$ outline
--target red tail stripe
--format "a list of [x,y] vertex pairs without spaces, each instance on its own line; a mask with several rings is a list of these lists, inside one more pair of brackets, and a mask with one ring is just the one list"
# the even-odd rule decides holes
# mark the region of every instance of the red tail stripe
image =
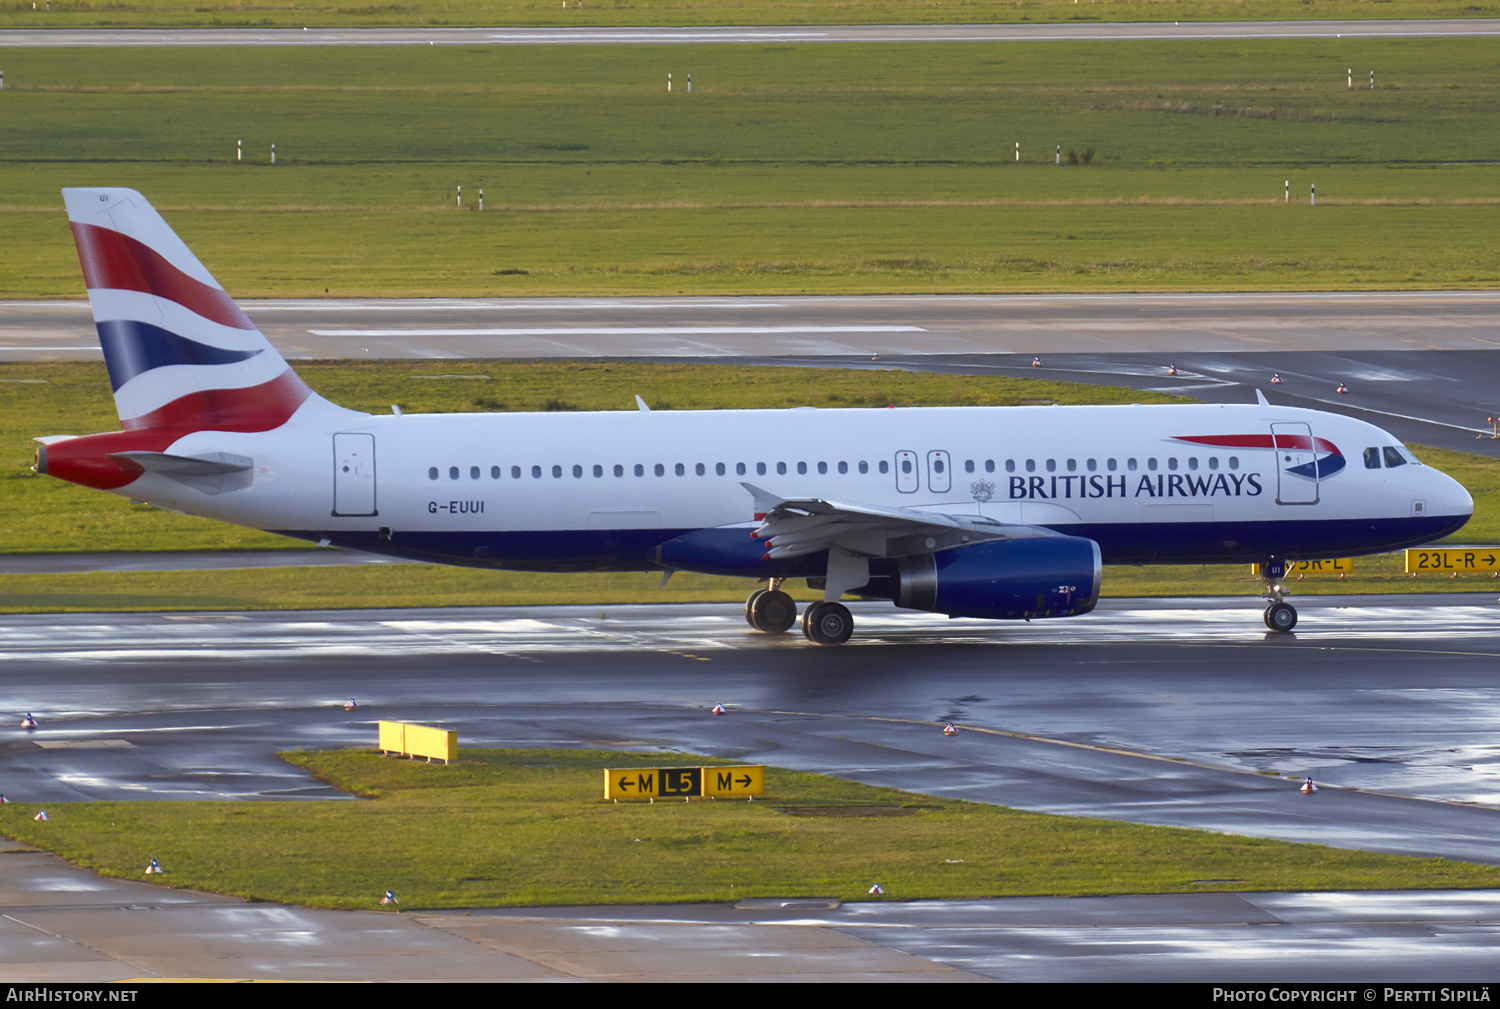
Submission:
[[183,396],[147,414],[122,421],[128,431],[166,428],[247,432],[260,432],[282,426],[312,392],[289,368],[275,379],[257,386],[233,389],[204,390]]
[[75,222],[71,224],[86,286],[90,289],[112,289],[137,291],[154,295],[173,301],[214,322],[238,329],[255,331],[255,327],[225,292],[188,276],[147,245],[116,231],[94,225]]

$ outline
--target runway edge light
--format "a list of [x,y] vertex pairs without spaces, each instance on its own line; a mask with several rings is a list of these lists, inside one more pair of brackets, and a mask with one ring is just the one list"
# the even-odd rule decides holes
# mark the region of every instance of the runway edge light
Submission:
[[1299,790],[1303,794],[1313,794],[1319,790],[1309,775],[1305,779]]

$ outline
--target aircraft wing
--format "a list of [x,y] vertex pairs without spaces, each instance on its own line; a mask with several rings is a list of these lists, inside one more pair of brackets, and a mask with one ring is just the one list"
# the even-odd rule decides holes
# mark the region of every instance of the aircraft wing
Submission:
[[907,556],[994,540],[1049,537],[1058,534],[1038,526],[1011,524],[982,516],[949,514],[904,508],[831,501],[817,498],[781,499],[748,483],[742,484],[756,498],[755,510],[762,523],[752,535],[767,542],[767,558],[778,559],[826,550],[842,552],[862,559]]

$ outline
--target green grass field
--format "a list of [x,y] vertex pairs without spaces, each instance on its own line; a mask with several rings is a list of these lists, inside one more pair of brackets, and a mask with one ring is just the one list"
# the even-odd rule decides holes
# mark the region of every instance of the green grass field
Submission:
[[314,6],[239,0],[150,0],[146,2],[77,2],[73,0],[12,0],[0,8],[0,28],[169,27],[344,27],[477,25],[598,27],[648,25],[673,26],[783,24],[913,24],[1014,22],[1185,21],[1493,17],[1500,13],[1497,3],[1444,0],[1089,0],[787,0],[616,0],[562,3],[558,0],[424,0],[420,3],[326,3]]
[[37,823],[31,805],[0,806],[0,832],[111,877],[138,878],[152,857],[166,870],[158,883],[259,899],[341,908],[373,907],[387,889],[395,889],[403,909],[707,901],[810,895],[868,901],[867,889],[878,880],[890,899],[1224,891],[1462,888],[1500,887],[1500,869],[1450,861],[1368,853],[1187,830],[1036,814],[849,783],[816,775],[769,768],[765,801],[610,803],[602,800],[602,768],[722,763],[679,754],[464,750],[454,766],[421,764],[355,751],[289,754],[289,760],[369,802],[103,802],[48,805],[49,822]]
[[[1500,279],[1499,71],[1488,40],[1441,40],[514,48],[13,50],[5,53],[5,146],[0,152],[0,297],[79,297],[81,285],[57,190],[64,185],[130,185],[157,204],[230,291],[239,296],[580,294],[1487,287]],[[1379,70],[1379,89],[1345,87],[1349,67]],[[666,72],[694,73],[694,94],[665,92]],[[1058,144],[1080,163],[1053,165]]]

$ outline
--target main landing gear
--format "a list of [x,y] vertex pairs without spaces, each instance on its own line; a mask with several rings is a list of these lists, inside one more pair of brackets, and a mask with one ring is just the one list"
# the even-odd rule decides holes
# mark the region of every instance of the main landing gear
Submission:
[[[766,588],[752,592],[745,602],[745,618],[751,628],[766,633],[779,634],[788,631],[797,621],[797,606],[791,596],[780,590],[781,579],[771,579]],[[819,645],[837,645],[846,642],[853,633],[852,613],[839,602],[822,601],[810,604],[802,615],[802,631],[809,640]]]
[[1264,622],[1269,630],[1279,633],[1289,633],[1294,629],[1298,621],[1298,614],[1294,607],[1284,601],[1283,596],[1284,589],[1281,583],[1285,575],[1286,565],[1284,561],[1273,559],[1263,564],[1261,568],[1266,584],[1265,597],[1268,603],[1263,615]]
[[747,622],[753,629],[766,633],[779,634],[788,631],[797,621],[797,606],[791,596],[779,589],[781,579],[771,579],[768,589],[757,589],[746,599],[745,614]]

